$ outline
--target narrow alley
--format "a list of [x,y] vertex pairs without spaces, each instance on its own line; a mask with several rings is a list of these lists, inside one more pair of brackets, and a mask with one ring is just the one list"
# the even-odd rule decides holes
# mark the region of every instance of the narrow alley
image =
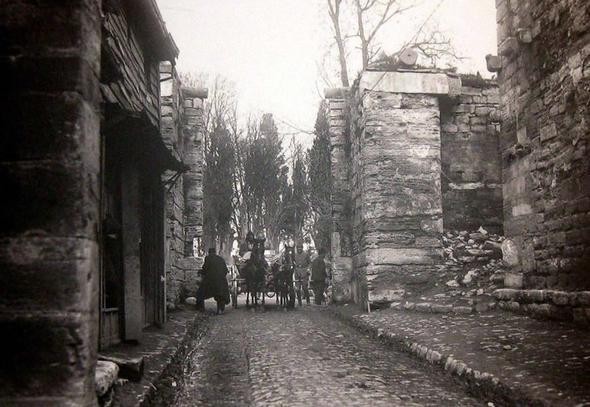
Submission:
[[468,396],[463,389],[451,379],[414,360],[404,353],[394,351],[334,318],[326,307],[306,306],[287,312],[268,304],[265,311],[248,310],[244,307],[227,310],[225,315],[211,317],[207,328],[208,332],[190,354],[184,367],[186,385],[177,395],[173,405],[185,407],[200,405],[278,405],[399,406],[424,405],[472,406],[485,404]]

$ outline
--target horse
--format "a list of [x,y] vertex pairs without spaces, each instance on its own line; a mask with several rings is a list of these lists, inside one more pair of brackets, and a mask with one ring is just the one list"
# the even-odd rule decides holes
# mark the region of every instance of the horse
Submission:
[[293,252],[293,248],[286,246],[283,258],[283,263],[280,268],[280,272],[278,274],[279,302],[282,307],[289,308],[294,308],[295,304],[295,294],[293,284],[293,278],[295,266]]
[[264,292],[266,272],[268,266],[264,257],[264,241],[255,243],[255,244],[250,257],[246,262],[243,268],[243,277],[245,280],[247,296],[246,299],[246,305],[250,306],[250,299],[252,300],[252,304],[256,307],[258,306],[258,296],[261,292],[261,302],[264,306],[265,298]]

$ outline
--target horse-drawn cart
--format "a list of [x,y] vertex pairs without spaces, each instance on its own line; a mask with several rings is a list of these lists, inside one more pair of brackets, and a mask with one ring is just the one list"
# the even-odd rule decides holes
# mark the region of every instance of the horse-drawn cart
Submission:
[[259,254],[251,252],[246,252],[244,256],[237,259],[236,264],[229,268],[229,276],[228,281],[232,306],[238,309],[238,298],[240,294],[246,293],[246,305],[252,304],[257,305],[259,301],[263,304],[265,303],[265,297],[272,298],[276,296],[275,281],[275,277],[271,267],[267,264],[273,264],[277,260],[272,257],[264,258]]

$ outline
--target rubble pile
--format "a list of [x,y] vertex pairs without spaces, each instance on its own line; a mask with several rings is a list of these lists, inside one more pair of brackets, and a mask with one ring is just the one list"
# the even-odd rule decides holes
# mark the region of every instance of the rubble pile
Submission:
[[438,268],[440,272],[437,279],[436,288],[430,293],[439,300],[446,298],[470,298],[480,296],[490,296],[493,291],[503,287],[505,273],[509,270],[509,266],[503,261],[502,245],[505,240],[503,236],[490,233],[481,227],[476,231],[447,231],[442,236],[445,263]]

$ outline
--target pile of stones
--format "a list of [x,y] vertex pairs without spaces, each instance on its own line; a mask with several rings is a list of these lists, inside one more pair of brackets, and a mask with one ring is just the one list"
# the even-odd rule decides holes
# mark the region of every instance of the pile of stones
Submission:
[[502,286],[507,268],[503,260],[502,245],[505,239],[502,235],[490,233],[481,227],[476,231],[472,232],[466,231],[448,231],[443,234],[442,239],[445,261],[444,267],[446,272],[454,273],[456,277],[446,282],[446,286],[450,288],[471,287],[479,294],[483,291],[488,292]]

